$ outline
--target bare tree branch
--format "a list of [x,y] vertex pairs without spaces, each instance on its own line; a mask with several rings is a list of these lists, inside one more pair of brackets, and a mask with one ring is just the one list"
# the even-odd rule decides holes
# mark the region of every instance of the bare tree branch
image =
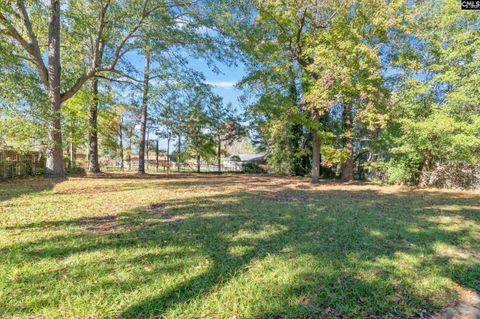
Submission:
[[[42,59],[40,51],[38,46],[38,42],[35,41],[36,45],[28,42],[4,15],[0,11],[0,23],[6,27],[2,32],[16,41],[28,54],[30,58],[29,61],[33,63],[36,67],[39,75],[45,87],[48,87],[48,72]],[[36,41],[36,38],[33,33],[28,15],[24,12],[26,19],[25,21],[22,15],[23,22],[30,25],[30,29],[35,40]]]

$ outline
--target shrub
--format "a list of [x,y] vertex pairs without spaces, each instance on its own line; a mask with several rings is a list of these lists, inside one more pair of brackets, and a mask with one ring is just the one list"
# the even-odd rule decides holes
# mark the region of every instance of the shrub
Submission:
[[41,176],[45,174],[45,168],[36,168],[32,170],[32,175],[35,176]]
[[259,165],[259,164],[252,162],[246,162],[248,163],[243,163],[243,171],[246,173],[266,173],[266,170]]
[[66,173],[69,175],[86,175],[86,170],[84,168],[80,167],[71,167],[66,169]]

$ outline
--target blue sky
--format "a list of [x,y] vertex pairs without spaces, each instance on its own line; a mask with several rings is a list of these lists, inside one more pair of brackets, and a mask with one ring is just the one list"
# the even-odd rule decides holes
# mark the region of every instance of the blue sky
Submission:
[[221,74],[216,74],[215,72],[211,71],[204,61],[200,60],[192,60],[190,64],[192,68],[203,73],[206,79],[206,82],[214,87],[213,91],[224,99],[224,103],[231,102],[235,106],[237,110],[241,109],[238,99],[242,92],[233,86],[245,76],[243,65],[233,66],[229,66],[223,63],[217,63],[217,67],[221,70]]
[[[242,92],[233,86],[245,76],[244,68],[241,64],[236,66],[230,66],[224,63],[218,62],[216,65],[220,72],[220,73],[213,72],[206,62],[202,60],[192,58],[189,62],[191,68],[204,74],[205,78],[205,82],[213,86],[213,92],[217,94],[223,98],[224,103],[232,103],[238,113],[242,112],[242,107],[238,99]],[[126,56],[137,70],[143,70],[143,56],[135,54],[130,54]],[[160,149],[166,149],[167,147],[166,140],[161,139],[159,145]],[[153,134],[149,134],[151,140],[157,137]]]
[[[230,66],[224,63],[219,62],[215,63],[217,67],[221,72],[218,74],[212,71],[205,61],[192,58],[189,62],[190,67],[195,70],[202,72],[205,76],[206,82],[214,87],[212,91],[224,98],[224,103],[231,102],[240,112],[241,108],[238,98],[241,94],[241,91],[235,88],[235,84],[245,76],[245,71],[243,65],[240,64],[236,66]],[[126,56],[130,63],[138,70],[143,70],[143,56],[133,53],[132,53]]]

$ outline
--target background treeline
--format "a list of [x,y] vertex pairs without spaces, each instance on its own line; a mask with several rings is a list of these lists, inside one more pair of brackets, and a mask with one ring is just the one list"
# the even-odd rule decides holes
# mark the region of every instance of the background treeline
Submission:
[[316,182],[320,174],[328,177],[337,176],[347,180],[365,175],[369,178],[392,182],[442,186],[472,187],[479,186],[480,130],[480,15],[476,12],[461,11],[459,2],[453,0],[431,1],[387,1],[369,0],[347,1],[257,1],[253,7],[246,1],[227,14],[225,26],[235,36],[249,74],[239,85],[247,91],[248,115],[257,128],[255,138],[259,145],[268,151],[270,164],[275,172],[302,176],[312,170],[312,181]]
[[138,155],[138,172],[145,173],[145,155],[155,147],[149,140],[158,136],[170,140],[177,140],[176,158],[196,158],[198,163],[201,157],[217,162],[224,151],[222,147],[241,137],[243,132],[232,105],[225,105],[206,83],[204,76],[190,67],[190,59],[202,60],[217,72],[215,62],[233,63],[234,57],[228,38],[218,32],[214,2],[127,0],[12,1],[2,0],[0,4],[0,111],[0,146],[23,153],[44,147],[46,159],[46,176],[65,176],[65,168],[75,164],[79,151],[88,153],[88,169],[92,172],[100,172],[100,158],[121,160],[121,167],[134,153]]
[[[478,186],[480,138],[480,96],[479,79],[480,17],[476,11],[462,11],[459,1],[353,0],[227,0],[209,1],[89,0],[43,1],[0,0],[0,109],[0,143],[20,149],[29,149],[34,142],[46,146],[47,175],[64,176],[65,157],[74,157],[76,146],[87,145],[90,171],[99,172],[99,153],[123,159],[135,149],[139,154],[139,171],[144,173],[144,155],[148,146],[148,127],[176,143],[177,153],[195,159],[205,158],[220,159],[223,146],[243,135],[245,126],[258,151],[265,151],[271,171],[277,174],[310,175],[314,183],[321,177],[339,177],[346,181],[363,177],[401,183],[472,188]],[[203,76],[189,67],[190,59],[203,59],[214,71],[217,60],[228,64],[241,62],[248,74],[237,86],[245,91],[241,101],[245,109],[243,117],[212,93]],[[142,67],[132,62],[132,54],[143,59]]]

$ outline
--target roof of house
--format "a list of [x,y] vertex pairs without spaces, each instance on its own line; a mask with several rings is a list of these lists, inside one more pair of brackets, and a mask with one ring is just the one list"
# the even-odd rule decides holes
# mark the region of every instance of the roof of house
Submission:
[[264,161],[265,157],[265,154],[261,153],[259,154],[244,154],[232,155],[225,158],[225,160],[230,161],[252,162],[260,162]]

